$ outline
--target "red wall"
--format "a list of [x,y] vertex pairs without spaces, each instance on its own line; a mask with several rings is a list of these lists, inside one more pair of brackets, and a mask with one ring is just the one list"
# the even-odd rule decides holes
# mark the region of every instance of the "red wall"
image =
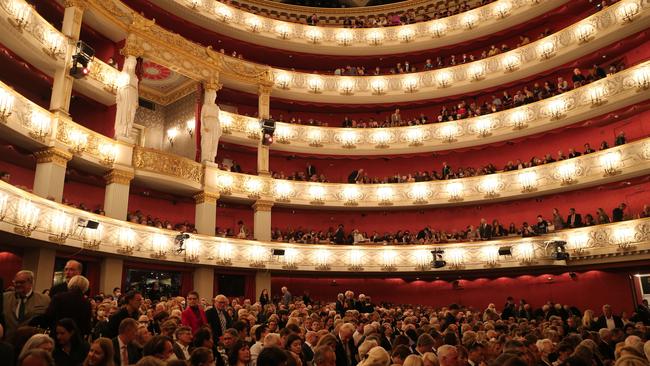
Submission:
[[105,187],[81,183],[75,181],[67,180],[64,185],[63,198],[76,206],[82,203],[90,210],[93,211],[98,208],[103,207],[104,203]]
[[71,101],[70,110],[70,114],[74,121],[94,131],[106,136],[113,137],[115,132],[114,131],[116,105],[106,106],[89,98],[77,94]]
[[143,196],[138,194],[130,193],[129,198],[128,211],[131,212],[138,210],[142,211],[145,216],[150,215],[154,218],[159,218],[164,221],[167,220],[174,224],[180,223],[186,221],[194,224],[195,210],[195,206],[193,203],[184,201],[173,201],[169,200]]
[[34,180],[35,170],[16,165],[2,160],[0,160],[0,171],[6,171],[10,173],[11,177],[10,183],[15,186],[19,186],[26,187],[31,191],[33,187]]
[[7,250],[0,251],[0,278],[2,281],[2,286],[4,286],[0,290],[4,291],[7,287],[11,286],[13,280],[16,273],[22,269],[22,255],[14,251],[15,249]]
[[230,228],[237,234],[237,229],[238,227],[237,222],[241,220],[249,230],[253,229],[253,210],[249,205],[226,203],[220,202],[217,208],[217,219],[216,219],[218,230],[224,230]]
[[455,303],[473,307],[478,310],[484,310],[489,303],[494,303],[500,311],[506,298],[512,295],[518,301],[523,298],[536,309],[549,301],[578,306],[582,310],[589,308],[600,314],[601,305],[608,303],[612,305],[615,313],[627,311],[629,316],[633,309],[634,299],[632,295],[628,274],[624,272],[609,272],[594,270],[578,273],[577,280],[572,280],[567,273],[558,274],[524,275],[515,277],[481,278],[469,280],[460,280],[461,289],[454,289],[450,281],[433,280],[432,275],[421,274],[429,279],[410,281],[399,278],[341,278],[333,276],[322,277],[272,276],[272,294],[280,293],[280,287],[287,286],[292,295],[299,295],[308,290],[313,299],[334,301],[337,294],[349,289],[358,294],[363,293],[372,297],[373,303],[388,302],[399,304],[419,304],[440,307]]

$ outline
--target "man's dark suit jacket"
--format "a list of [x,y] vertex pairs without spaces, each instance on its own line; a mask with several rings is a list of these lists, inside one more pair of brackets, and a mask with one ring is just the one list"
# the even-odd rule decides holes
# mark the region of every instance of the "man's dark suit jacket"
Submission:
[[571,226],[571,215],[567,216],[566,223],[567,226],[572,227],[580,227],[584,224],[582,224],[582,219],[580,214],[576,213],[575,216],[575,220],[573,224],[573,226]]
[[[173,351],[177,358],[177,359],[186,361],[190,361],[187,359],[186,359],[181,347],[177,342],[173,342]],[[188,351],[191,355],[193,349],[191,345],[190,346],[188,349]]]
[[46,312],[46,316],[53,326],[52,328],[54,331],[54,324],[59,320],[65,318],[70,318],[74,320],[80,331],[83,336],[90,334],[92,330],[91,324],[92,310],[90,302],[79,289],[74,289],[69,291],[59,293],[53,297]]
[[50,290],[49,295],[52,300],[56,295],[60,293],[66,292],[68,291],[68,287],[67,282],[63,282],[51,287]]
[[[127,345],[128,361],[129,365],[133,365],[137,363],[142,357],[142,350],[132,342]],[[118,339],[115,336],[112,340],[114,352],[114,360],[115,366],[121,366],[121,352]]]
[[[219,317],[218,313],[216,308],[209,308],[205,313],[207,322],[210,326],[212,330],[213,338],[216,345],[218,340],[223,334]],[[223,311],[226,321],[226,330],[232,326],[232,319],[225,310]]]
[[[606,319],[604,315],[601,315],[597,320],[595,324],[595,330],[598,330],[603,328],[607,328],[607,324]],[[621,317],[614,315],[612,315],[615,325],[616,328],[623,329],[624,325],[621,319]]]
[[345,349],[341,340],[337,335],[336,337],[337,341],[335,353],[336,355],[336,366],[353,366],[357,365],[356,357],[358,353],[357,349],[352,338],[348,341],[348,345],[352,358],[348,364],[347,355]]

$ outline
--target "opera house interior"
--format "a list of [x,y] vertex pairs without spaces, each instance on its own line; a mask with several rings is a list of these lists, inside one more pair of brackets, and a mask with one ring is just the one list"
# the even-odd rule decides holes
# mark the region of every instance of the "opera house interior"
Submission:
[[0,364],[31,366],[220,365],[383,366],[571,366],[650,365],[650,0],[0,0],[0,299]]

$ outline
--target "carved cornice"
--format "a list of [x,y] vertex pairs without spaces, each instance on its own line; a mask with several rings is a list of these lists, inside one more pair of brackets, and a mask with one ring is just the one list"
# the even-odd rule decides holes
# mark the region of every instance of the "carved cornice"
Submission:
[[141,84],[139,88],[139,97],[156,103],[163,106],[166,106],[196,91],[197,83],[192,80],[188,80],[188,81],[177,87],[174,90],[164,93]]
[[270,96],[271,93],[273,89],[273,85],[260,85],[262,84],[258,85],[258,95],[269,96]]
[[274,201],[262,200],[257,200],[252,206],[253,210],[256,212],[260,211],[263,212],[271,212],[274,205]]
[[137,38],[130,35],[129,35],[124,46],[120,51],[120,54],[126,57],[131,56],[136,57],[142,57],[145,52],[141,42]]
[[72,154],[68,152],[52,147],[38,151],[34,152],[34,155],[38,164],[49,163],[53,163],[60,166],[65,167],[67,166],[67,162],[72,159]]
[[206,191],[202,191],[194,195],[193,198],[194,199],[196,204],[201,204],[205,203],[212,204],[216,204],[217,200],[219,199],[220,195],[219,193],[210,192]]
[[208,80],[210,81],[206,81],[203,83],[205,90],[213,90],[217,92],[222,89],[223,85],[224,84],[217,82],[219,81],[212,80]]
[[184,179],[194,183],[202,184],[203,179],[203,170],[202,165],[191,160],[175,155],[165,153],[152,149],[140,147],[135,147],[133,154],[133,167],[137,170],[139,169],[169,176],[171,177]]
[[104,175],[104,179],[107,185],[113,184],[130,185],[131,180],[135,177],[133,172],[119,169],[111,169],[108,173]]

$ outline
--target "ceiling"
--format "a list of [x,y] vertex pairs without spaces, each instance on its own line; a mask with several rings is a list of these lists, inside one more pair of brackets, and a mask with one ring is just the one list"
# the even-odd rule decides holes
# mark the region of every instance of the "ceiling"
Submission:
[[139,86],[140,90],[140,97],[164,106],[172,103],[182,98],[196,90],[196,82],[166,67],[145,59],[142,65],[143,72],[142,79]]

